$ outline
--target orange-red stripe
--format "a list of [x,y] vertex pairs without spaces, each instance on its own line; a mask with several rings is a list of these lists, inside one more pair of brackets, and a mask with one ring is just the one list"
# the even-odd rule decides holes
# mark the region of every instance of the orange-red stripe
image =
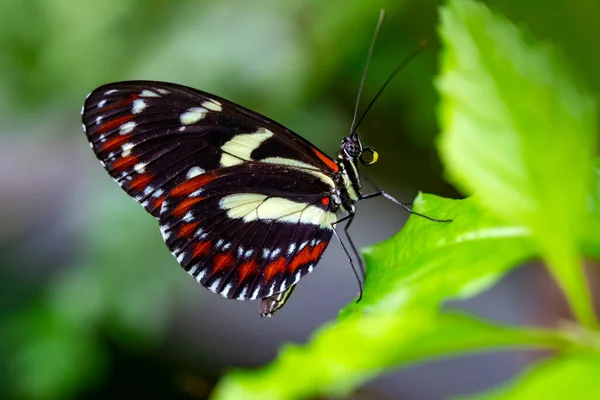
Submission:
[[256,261],[253,260],[242,264],[237,267],[239,280],[238,278],[238,283],[242,283],[248,276],[252,274],[253,271],[257,271],[258,267],[258,265]]
[[178,237],[181,238],[187,236],[191,233],[194,232],[200,223],[199,221],[197,222],[185,223],[181,225],[181,227],[179,230]]
[[206,173],[208,174],[203,174],[191,179],[185,181],[177,186],[171,191],[170,196],[186,196],[197,190],[203,186],[207,184],[218,177],[218,175],[213,173]]
[[316,262],[324,251],[328,243],[326,242],[322,242],[315,246],[311,248],[307,246],[302,249],[291,261],[288,266],[288,271],[291,273],[295,272],[297,268],[305,265],[312,262]]
[[339,166],[329,157],[316,148],[314,146],[312,149],[316,156],[329,168],[335,172],[339,171]]
[[139,97],[137,94],[132,94],[131,96],[127,98],[117,102],[111,105],[104,107],[100,109],[100,112],[103,112],[126,105],[133,102],[135,100]]
[[131,135],[119,135],[111,138],[106,141],[103,145],[101,149],[101,151],[111,151],[125,143],[131,138]]
[[190,197],[192,198],[187,198],[183,200],[173,209],[172,214],[174,216],[179,218],[183,217],[188,210],[194,205],[199,202],[205,199],[206,198],[200,197]]
[[275,274],[285,272],[287,263],[286,257],[281,256],[275,261],[271,263],[263,270],[263,274],[265,278],[265,283],[271,280]]
[[129,189],[135,189],[141,191],[148,183],[148,182],[152,180],[153,176],[148,174],[142,174],[138,175],[130,181],[129,182]]
[[114,119],[107,122],[103,124],[98,128],[97,133],[104,133],[127,122],[131,121],[134,117],[133,115],[126,115]]
[[233,265],[234,261],[234,260],[233,256],[229,253],[225,254],[219,254],[214,257],[214,260],[213,269],[211,273],[211,276],[215,274],[220,270],[229,268]]
[[204,242],[199,242],[194,245],[194,249],[192,257],[193,258],[200,256],[202,256],[209,255],[212,245],[211,241],[202,241]]
[[121,170],[126,169],[138,163],[139,159],[139,158],[133,155],[129,155],[129,156],[119,158],[113,163],[112,168],[116,170]]

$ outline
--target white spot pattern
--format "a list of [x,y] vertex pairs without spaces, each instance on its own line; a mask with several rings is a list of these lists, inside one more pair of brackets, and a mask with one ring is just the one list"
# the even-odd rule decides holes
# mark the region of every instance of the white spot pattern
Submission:
[[194,107],[196,108],[191,108],[182,114],[180,116],[180,122],[184,125],[189,125],[197,122],[205,117],[208,111],[204,108],[200,107]]
[[211,100],[213,101],[206,101],[202,103],[202,107],[203,107],[209,110],[218,112],[222,111],[222,108],[221,103],[215,100]]
[[138,114],[142,112],[147,106],[146,102],[142,99],[137,99],[133,101],[132,112],[134,114]]
[[160,95],[154,92],[145,89],[141,92],[140,97],[160,97]]
[[134,170],[139,173],[143,173],[145,170],[146,164],[144,163],[139,163],[134,166]]
[[122,145],[122,156],[125,157],[129,156],[131,152],[131,151],[134,147],[134,144],[130,143],[126,143]]
[[196,176],[203,174],[205,171],[205,170],[197,166],[194,166],[188,170],[187,175],[186,175],[188,179],[190,179]]

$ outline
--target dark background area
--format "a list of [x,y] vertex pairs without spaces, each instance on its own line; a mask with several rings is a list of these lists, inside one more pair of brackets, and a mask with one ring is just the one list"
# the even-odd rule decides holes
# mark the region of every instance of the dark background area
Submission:
[[[419,190],[452,197],[460,197],[446,182],[435,148],[437,95],[433,87],[439,50],[436,1],[275,1],[110,0],[99,2],[72,0],[0,0],[0,360],[0,397],[20,399],[86,399],[158,397],[176,399],[206,398],[215,382],[231,367],[260,367],[274,358],[283,342],[305,342],[319,325],[335,318],[339,309],[355,297],[358,286],[339,246],[333,242],[315,272],[304,278],[287,306],[270,321],[258,317],[258,303],[226,300],[198,286],[177,264],[163,244],[155,221],[117,187],[97,163],[81,130],[80,109],[86,93],[106,82],[130,79],[164,80],[192,86],[229,99],[276,119],[332,155],[349,128],[358,84],[380,7],[389,12],[374,53],[362,103],[364,107],[396,65],[425,38],[430,44],[391,84],[360,128],[364,143],[378,148],[381,160],[365,172],[374,182],[408,203]],[[437,399],[479,391],[511,378],[538,354],[513,352],[463,357],[421,365],[380,378],[354,394],[353,399]],[[599,3],[591,0],[518,1],[498,0],[485,3],[532,32],[537,39],[555,43],[596,93],[600,86]],[[471,301],[452,304],[500,321],[519,324],[551,324],[569,316],[562,298],[540,264],[512,272],[500,285]],[[381,199],[362,203],[351,234],[361,247],[384,239],[401,229],[406,213]]]

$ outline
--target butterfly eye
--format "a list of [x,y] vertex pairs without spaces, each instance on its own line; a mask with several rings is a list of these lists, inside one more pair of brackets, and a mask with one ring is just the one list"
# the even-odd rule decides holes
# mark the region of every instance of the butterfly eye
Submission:
[[368,166],[372,165],[376,163],[378,159],[378,154],[376,150],[372,147],[365,147],[360,155],[359,159],[363,165]]

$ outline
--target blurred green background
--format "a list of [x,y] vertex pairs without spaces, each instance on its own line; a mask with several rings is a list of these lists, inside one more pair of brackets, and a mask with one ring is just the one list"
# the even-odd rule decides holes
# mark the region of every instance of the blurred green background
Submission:
[[[380,150],[380,162],[366,172],[368,176],[406,202],[419,190],[447,196],[458,196],[446,182],[435,149],[437,96],[432,81],[436,73],[439,44],[436,35],[438,1],[392,1],[342,0],[322,1],[230,0],[210,1],[106,0],[102,2],[75,0],[0,0],[0,286],[0,398],[29,399],[88,399],[154,396],[165,398],[206,398],[217,379],[229,368],[260,366],[272,359],[283,342],[304,341],[317,326],[336,317],[337,311],[356,294],[356,282],[337,245],[333,243],[316,272],[305,278],[287,307],[269,321],[259,319],[258,304],[228,301],[201,288],[180,269],[163,244],[155,222],[114,184],[96,161],[81,130],[79,112],[86,93],[106,82],[130,79],[168,80],[217,94],[262,113],[289,127],[332,155],[349,129],[357,88],[379,9],[385,7],[389,13],[374,52],[362,102],[364,107],[394,67],[425,38],[431,45],[393,81],[360,128],[364,142]],[[500,0],[485,2],[540,39],[556,43],[595,92],[600,88],[599,1],[585,0],[518,1]],[[435,399],[483,389],[511,377],[536,355],[518,353],[470,357],[420,366],[374,382],[353,396],[366,399],[401,398]],[[505,322],[544,324],[566,314],[564,304],[541,267],[513,273],[503,284],[473,302],[460,305]],[[375,201],[361,205],[353,231],[356,242],[365,246],[397,232],[406,216],[388,203]]]

